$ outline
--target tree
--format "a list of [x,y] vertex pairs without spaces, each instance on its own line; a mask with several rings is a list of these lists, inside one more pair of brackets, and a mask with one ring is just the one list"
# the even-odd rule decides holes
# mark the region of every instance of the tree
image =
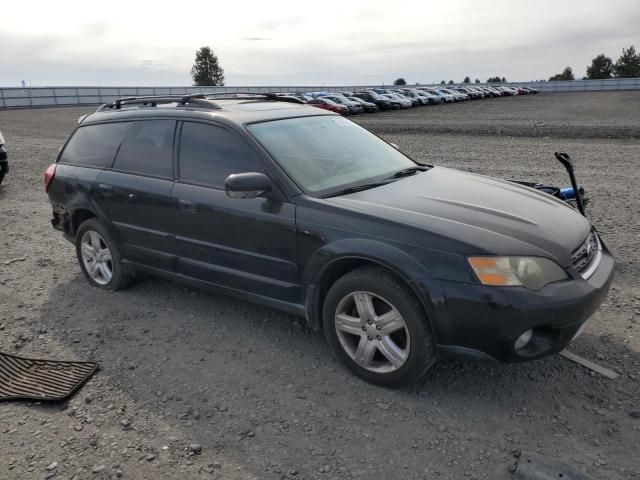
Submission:
[[407,85],[407,83],[405,79],[401,77],[401,78],[396,79],[393,83],[393,84],[398,86],[403,85]]
[[503,83],[506,83],[507,81],[508,80],[504,77],[502,77],[500,81]]
[[636,53],[635,47],[633,45],[626,49],[623,48],[623,52],[614,65],[614,72],[616,77],[625,77],[629,78],[634,77],[640,77],[640,54]]
[[195,61],[191,70],[191,74],[195,86],[224,86],[224,70],[219,64],[218,58],[213,52],[211,48],[207,46],[202,46],[195,54]]
[[480,79],[476,78],[475,81],[476,85],[477,84],[481,83]]
[[561,81],[574,80],[575,78],[571,67],[566,67],[561,74],[557,74],[549,78],[549,81]]
[[612,59],[608,57],[603,54],[600,54],[592,60],[592,64],[587,67],[586,71],[588,79],[602,79],[611,78],[614,66]]
[[471,83],[470,77],[468,76],[466,76],[463,81],[463,83]]
[[496,77],[491,77],[487,79],[487,83],[500,83],[507,80],[504,79],[504,77],[494,76]]
[[447,81],[443,80],[439,83],[442,85],[446,84],[446,82]]
[[449,80],[448,84],[449,83],[450,84],[454,84],[453,80]]

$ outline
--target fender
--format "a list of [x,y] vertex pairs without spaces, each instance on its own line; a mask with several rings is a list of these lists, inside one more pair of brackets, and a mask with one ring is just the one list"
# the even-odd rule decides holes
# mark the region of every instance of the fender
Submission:
[[[107,215],[96,200],[92,191],[100,176],[101,170],[87,168],[83,169],[75,168],[70,175],[67,170],[66,165],[61,164],[56,167],[61,170],[60,177],[65,178],[63,190],[56,189],[51,195],[53,203],[65,203],[67,211],[70,217],[69,220],[70,224],[73,217],[78,210],[85,210],[90,212],[100,221],[119,242],[120,237],[117,231],[113,226]],[[70,235],[75,238],[76,231],[71,228]]]
[[[56,164],[56,173],[49,189],[49,195],[50,203],[63,206],[69,216],[68,220],[70,223],[74,214],[79,210],[86,210],[92,213],[106,225],[111,225],[105,213],[94,199],[91,191],[101,172],[99,169],[87,168],[77,168],[64,164]],[[76,232],[71,230],[69,233],[73,236]]]
[[[117,233],[111,224],[105,213],[97,203],[91,198],[83,198],[79,196],[71,200],[68,207],[72,217],[79,210],[85,210],[90,212],[106,227],[113,233],[117,235]],[[76,231],[73,231],[73,235],[75,235]]]
[[432,300],[424,288],[418,288],[415,279],[421,279],[423,285],[426,283],[435,287],[435,283],[427,268],[406,252],[394,246],[377,240],[357,238],[348,238],[334,241],[317,250],[306,263],[302,276],[302,285],[306,287],[305,310],[307,319],[311,328],[318,331],[321,327],[321,301],[324,293],[321,288],[323,277],[335,263],[348,259],[362,260],[378,264],[392,271],[407,283],[417,296],[426,312],[430,323],[430,312],[434,311]]
[[[72,217],[79,210],[86,210],[90,212],[114,235],[119,238],[116,230],[111,223],[106,214],[100,206],[95,200],[92,194],[76,192],[76,194],[69,200],[68,207]],[[73,235],[75,235],[76,231],[73,231]]]

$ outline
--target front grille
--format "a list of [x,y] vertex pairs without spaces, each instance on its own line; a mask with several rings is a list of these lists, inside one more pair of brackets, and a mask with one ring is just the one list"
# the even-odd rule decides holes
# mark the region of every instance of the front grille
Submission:
[[589,234],[586,239],[572,254],[572,264],[578,273],[583,274],[599,256],[598,254],[600,247],[596,233],[592,230]]

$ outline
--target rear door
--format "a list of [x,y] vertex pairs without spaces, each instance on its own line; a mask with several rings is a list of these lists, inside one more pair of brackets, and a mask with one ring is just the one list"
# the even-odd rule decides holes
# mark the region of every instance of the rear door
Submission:
[[171,192],[173,185],[173,148],[176,124],[175,120],[161,119],[150,119],[118,123],[126,126],[126,130],[111,167],[102,171],[97,178],[95,198],[113,224],[121,240],[124,256],[132,261],[153,267],[169,270],[174,268],[173,239],[169,226],[169,216],[171,212]]
[[179,270],[182,274],[216,284],[289,303],[300,303],[300,295],[297,262],[297,246],[295,228],[295,206],[276,193],[268,198],[240,199],[227,197],[224,187],[225,179],[232,173],[255,172],[266,173],[263,161],[240,135],[222,126],[206,123],[184,122],[179,130],[178,176],[173,192],[176,208],[172,222],[175,228]]

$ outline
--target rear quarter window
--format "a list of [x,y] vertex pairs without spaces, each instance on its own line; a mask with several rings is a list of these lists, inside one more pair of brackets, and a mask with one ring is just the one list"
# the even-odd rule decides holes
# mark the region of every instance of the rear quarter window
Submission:
[[102,168],[109,167],[113,162],[116,152],[126,133],[129,127],[129,122],[124,122],[120,123],[114,123],[90,125],[83,126],[78,128],[66,145],[58,163],[72,164]]

